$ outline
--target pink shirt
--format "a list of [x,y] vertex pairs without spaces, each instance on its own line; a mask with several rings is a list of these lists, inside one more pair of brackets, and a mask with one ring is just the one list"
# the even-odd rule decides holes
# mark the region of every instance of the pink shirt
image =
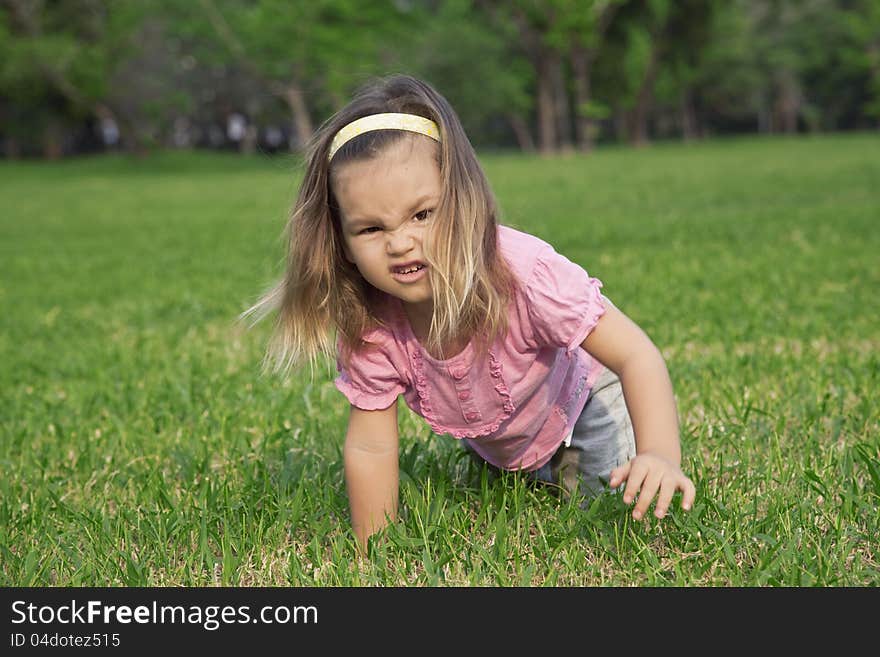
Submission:
[[334,383],[352,405],[368,411],[387,407],[402,393],[408,406],[428,422],[434,432],[467,440],[470,446],[489,463],[508,470],[534,470],[545,464],[570,433],[603,366],[579,346],[604,313],[607,300],[599,293],[602,283],[540,239],[505,226],[498,227],[499,248],[521,286],[509,311],[508,332],[492,344],[487,354],[477,354],[472,341],[458,355],[443,361],[430,356],[415,337],[399,300],[391,305],[395,310],[386,327],[375,329],[364,337],[375,346],[353,354],[347,367],[338,362],[339,375]]

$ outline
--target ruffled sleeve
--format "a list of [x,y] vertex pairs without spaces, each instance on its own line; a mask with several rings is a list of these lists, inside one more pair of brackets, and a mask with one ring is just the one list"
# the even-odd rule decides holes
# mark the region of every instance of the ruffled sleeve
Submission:
[[387,352],[379,346],[371,346],[350,355],[345,364],[337,357],[337,370],[339,374],[333,383],[352,405],[364,410],[374,410],[388,408],[406,388],[405,384]]
[[600,291],[603,282],[591,276],[580,266],[572,262],[548,245],[538,256],[533,269],[524,289],[533,338],[539,346],[547,345],[565,348],[568,353],[577,348],[592,330],[605,312],[604,298]]

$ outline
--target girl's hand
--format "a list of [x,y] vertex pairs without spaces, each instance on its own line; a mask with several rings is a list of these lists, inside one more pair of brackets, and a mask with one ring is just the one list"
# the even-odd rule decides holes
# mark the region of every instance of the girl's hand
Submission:
[[626,481],[623,499],[626,504],[630,504],[638,496],[638,501],[632,515],[634,519],[639,520],[645,515],[655,495],[657,496],[654,515],[661,520],[665,515],[676,489],[682,491],[682,508],[686,511],[690,509],[695,497],[695,486],[676,464],[657,454],[646,452],[640,454],[625,464],[611,471],[609,484],[612,488],[616,488]]

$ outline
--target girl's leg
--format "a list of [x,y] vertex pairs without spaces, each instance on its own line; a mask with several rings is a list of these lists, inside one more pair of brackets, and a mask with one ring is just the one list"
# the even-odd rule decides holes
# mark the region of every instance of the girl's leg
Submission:
[[577,492],[588,497],[594,497],[607,488],[611,470],[633,458],[636,453],[634,435],[630,417],[625,403],[621,384],[618,377],[610,370],[606,368],[597,380],[574,427],[570,445],[563,444],[548,463],[536,473],[536,478],[560,485],[568,495]]

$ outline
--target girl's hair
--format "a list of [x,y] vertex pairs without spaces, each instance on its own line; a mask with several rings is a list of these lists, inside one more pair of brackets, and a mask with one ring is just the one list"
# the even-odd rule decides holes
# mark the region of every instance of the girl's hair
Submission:
[[349,104],[322,124],[311,140],[306,151],[306,172],[286,227],[288,246],[285,276],[240,317],[254,316],[254,324],[275,309],[279,311],[263,367],[286,373],[307,361],[314,366],[321,353],[330,358],[337,356],[331,329],[336,328],[342,349],[338,355],[345,361],[348,353],[366,347],[365,332],[386,324],[386,296],[366,282],[344,254],[339,211],[333,188],[333,171],[347,162],[369,160],[381,154],[390,145],[415,134],[399,130],[376,130],[360,134],[344,144],[328,163],[328,152],[333,138],[342,127],[363,116],[388,112],[415,114],[435,121],[440,131],[438,154],[442,190],[424,247],[435,306],[427,346],[436,352],[456,338],[467,337],[484,344],[507,329],[506,314],[516,283],[497,247],[497,205],[483,170],[453,108],[431,85],[404,74],[375,79],[359,89]]

